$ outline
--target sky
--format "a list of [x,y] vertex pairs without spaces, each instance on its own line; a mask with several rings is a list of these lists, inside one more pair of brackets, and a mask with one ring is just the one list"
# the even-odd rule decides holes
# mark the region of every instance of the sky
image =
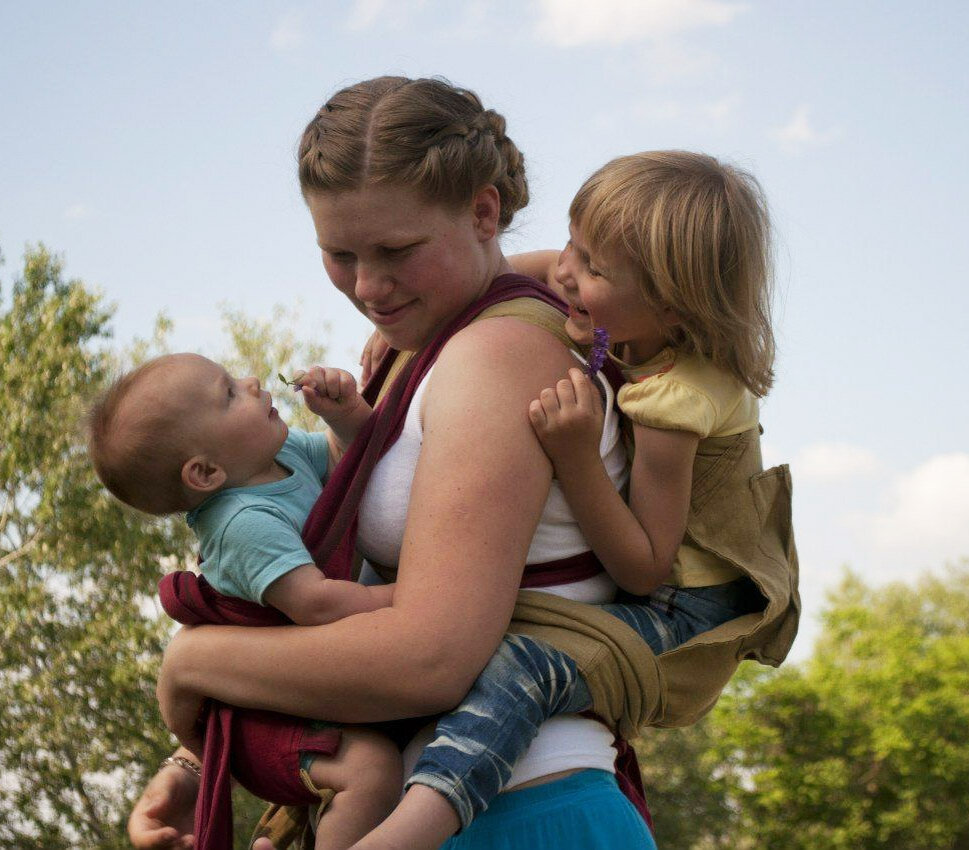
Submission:
[[341,86],[376,75],[441,76],[472,90],[507,119],[509,135],[526,155],[532,200],[503,239],[506,252],[562,246],[567,238],[567,204],[585,176],[614,156],[649,149],[702,150],[755,173],[770,198],[776,241],[777,384],[762,406],[765,461],[791,463],[805,620],[794,657],[808,654],[826,593],[835,589],[846,564],[872,584],[913,578],[969,555],[969,399],[965,249],[969,227],[969,59],[969,5],[962,2],[786,2],[707,0],[334,0],[327,2],[18,2],[0,0],[0,247],[6,259],[0,281],[8,292],[27,245],[41,242],[64,258],[66,274],[98,289],[117,307],[113,327],[119,344],[150,335],[156,314],[164,311],[175,323],[172,347],[215,355],[227,347],[220,320],[221,303],[266,318],[278,302],[298,308],[303,335],[329,341],[331,362],[350,369],[371,328],[327,284],[295,176],[295,146],[302,128],[325,99]]

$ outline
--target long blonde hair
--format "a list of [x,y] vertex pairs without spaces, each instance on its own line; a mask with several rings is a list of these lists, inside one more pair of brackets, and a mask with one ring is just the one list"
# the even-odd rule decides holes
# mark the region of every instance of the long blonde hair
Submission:
[[765,396],[772,384],[775,345],[771,322],[772,279],[771,230],[764,190],[752,175],[706,155],[682,151],[654,151],[619,157],[606,164],[585,181],[570,205],[569,216],[594,253],[613,252],[633,266],[647,304],[672,308],[678,319],[671,342],[677,348],[702,355],[738,379],[757,396]]
[[298,174],[303,194],[356,189],[371,183],[410,187],[430,202],[453,207],[469,202],[477,191],[490,183],[497,188],[501,202],[499,225],[502,230],[509,225],[515,212],[529,203],[523,156],[505,133],[505,119],[494,110],[485,110],[477,94],[439,79],[414,79],[385,76],[357,83],[334,94],[310,121],[302,136],[298,151]]

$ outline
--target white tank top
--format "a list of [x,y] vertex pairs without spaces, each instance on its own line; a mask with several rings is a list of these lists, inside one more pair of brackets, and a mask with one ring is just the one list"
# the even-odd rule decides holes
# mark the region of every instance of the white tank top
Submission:
[[[411,486],[422,442],[421,404],[433,367],[415,392],[400,437],[375,467],[360,506],[357,546],[364,557],[380,564],[392,565],[398,562],[402,543]],[[570,769],[595,768],[612,772],[615,758],[612,733],[598,722],[574,715],[567,715],[546,720],[526,753],[514,768],[508,788],[548,774]],[[526,563],[541,563],[568,557],[589,550],[557,483],[554,479],[545,506],[528,553]],[[613,406],[613,390],[600,375],[606,413],[600,450],[606,470],[618,489],[626,487],[628,473],[625,451],[620,436],[618,418]],[[611,600],[616,587],[604,571],[593,578],[564,585],[537,589],[585,602],[605,602]],[[429,726],[416,736],[404,753],[406,776],[410,772],[422,747],[431,740],[433,727]],[[371,583],[377,577],[366,563],[360,580]]]

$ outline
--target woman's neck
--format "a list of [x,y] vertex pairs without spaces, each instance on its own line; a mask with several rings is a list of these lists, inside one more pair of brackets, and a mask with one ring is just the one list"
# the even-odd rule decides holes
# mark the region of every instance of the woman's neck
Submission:
[[493,280],[497,277],[503,274],[507,274],[513,272],[513,269],[509,262],[499,250],[494,270],[489,280]]
[[513,272],[511,265],[503,255],[496,240],[485,247],[479,271],[480,282],[467,306],[484,296],[496,278],[501,275]]

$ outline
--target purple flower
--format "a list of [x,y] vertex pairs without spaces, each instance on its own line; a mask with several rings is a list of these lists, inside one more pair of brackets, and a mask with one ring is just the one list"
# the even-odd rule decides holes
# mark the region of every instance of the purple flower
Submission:
[[590,378],[594,378],[598,373],[602,367],[608,354],[609,344],[609,336],[607,331],[603,328],[593,328],[593,340],[587,360],[587,373]]

